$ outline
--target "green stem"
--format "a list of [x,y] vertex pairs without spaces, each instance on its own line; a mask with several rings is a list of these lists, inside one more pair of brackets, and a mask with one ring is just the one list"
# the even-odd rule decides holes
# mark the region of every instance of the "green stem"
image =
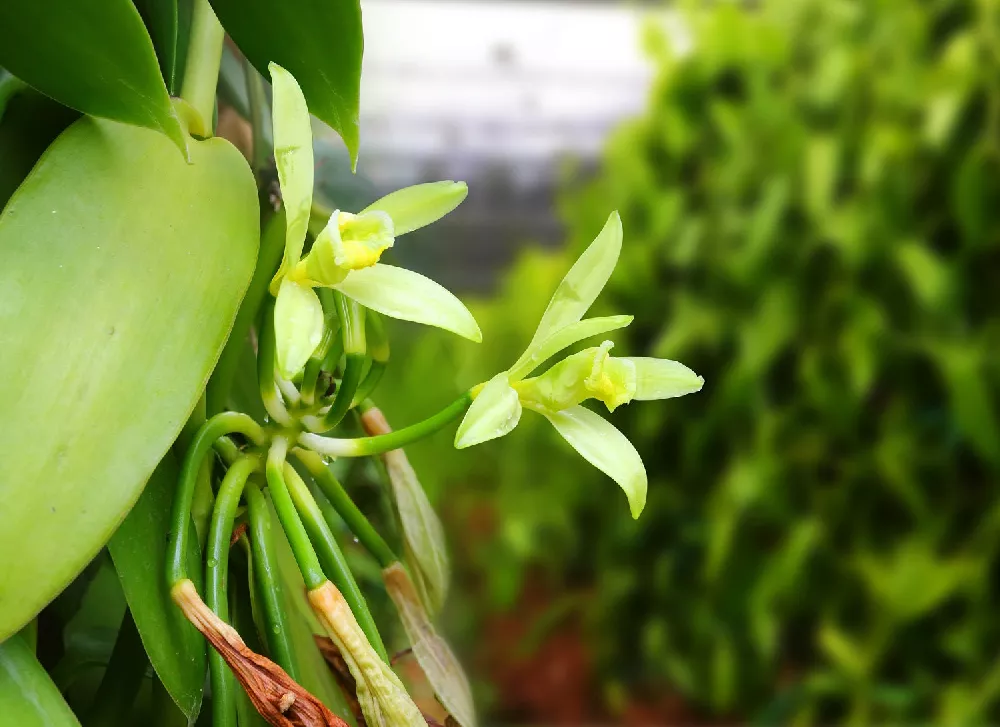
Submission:
[[265,133],[265,126],[267,122],[264,112],[267,107],[267,102],[262,79],[257,71],[250,62],[245,59],[243,63],[247,94],[252,135],[252,168],[256,176],[267,166],[268,160],[272,152]]
[[211,136],[219,71],[224,39],[224,29],[212,10],[209,0],[194,0],[191,33],[180,97],[188,102],[200,116],[206,136]]
[[[208,414],[213,415],[227,409],[230,389],[246,349],[245,343],[251,327],[268,292],[268,286],[282,258],[285,240],[285,219],[283,210],[266,217],[263,223],[258,258],[254,274],[238,312],[228,340],[217,365],[209,381],[206,393]],[[265,211],[270,206],[262,206]]]
[[377,387],[385,371],[387,363],[373,359],[369,368],[368,372],[356,392],[352,404],[352,408],[359,406],[365,399],[369,398]]
[[[237,460],[227,472],[219,488],[212,516],[206,550],[206,605],[225,622],[229,620],[227,586],[230,540],[236,512],[244,486],[249,476],[259,465],[259,458],[251,456],[245,456]],[[236,727],[236,700],[238,687],[233,675],[222,657],[214,648],[208,653],[212,691],[213,727]]]
[[259,425],[246,415],[233,412],[225,412],[214,416],[203,424],[197,431],[185,456],[173,504],[171,519],[171,528],[168,541],[166,571],[167,582],[170,587],[187,577],[186,568],[186,555],[187,541],[190,536],[190,514],[199,469],[203,460],[218,439],[228,434],[241,433],[259,446],[265,439],[265,434]]
[[301,681],[291,642],[291,633],[284,605],[277,555],[274,549],[271,514],[265,496],[255,482],[251,480],[245,490],[249,516],[250,543],[252,550],[252,560],[255,577],[254,581],[263,609],[266,628],[265,633],[271,658],[289,673],[295,681]]
[[364,369],[366,358],[364,354],[350,353],[346,353],[346,363],[341,383],[337,389],[336,396],[329,410],[319,425],[318,430],[322,432],[330,431],[340,423],[349,410],[360,385]]
[[379,563],[382,568],[386,568],[399,559],[385,541],[378,533],[357,506],[320,456],[314,452],[296,447],[292,452],[293,456],[305,466],[324,495],[347,525],[351,532]]
[[366,331],[366,315],[364,307],[352,299],[345,296],[338,291],[333,291],[333,299],[337,314],[341,324],[344,349],[347,354],[366,354],[367,350]]
[[274,325],[274,300],[267,297],[261,311],[259,333],[257,362],[258,384],[264,406],[271,418],[283,426],[292,426],[292,419],[287,410],[275,380],[275,353],[276,347]]
[[96,727],[104,724],[109,727],[127,722],[143,681],[149,661],[141,640],[138,629],[130,611],[126,609],[105,673],[95,694],[90,713],[84,723],[88,727]]
[[317,588],[327,581],[316,554],[292,500],[285,482],[284,469],[288,446],[287,440],[282,435],[274,438],[267,457],[266,476],[273,504],[281,526],[284,531],[308,590]]
[[468,391],[447,407],[429,418],[405,428],[381,435],[355,438],[331,438],[312,433],[299,433],[298,442],[314,452],[333,457],[356,457],[380,454],[394,449],[398,449],[431,435],[455,419],[467,409],[472,400],[471,394]]
[[377,653],[388,663],[388,656],[373,617],[329,526],[324,518],[320,509],[305,483],[291,465],[286,463],[284,471],[289,493],[321,560],[325,573],[343,595],[360,627]]
[[315,390],[318,377],[324,362],[332,347],[335,340],[340,338],[335,310],[326,311],[323,336],[319,345],[306,364],[300,388],[301,400],[304,406],[311,407],[315,401]]

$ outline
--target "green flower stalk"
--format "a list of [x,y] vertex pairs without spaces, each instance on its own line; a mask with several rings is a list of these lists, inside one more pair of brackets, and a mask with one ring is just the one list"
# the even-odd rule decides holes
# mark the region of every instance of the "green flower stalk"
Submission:
[[581,403],[593,398],[602,401],[610,411],[633,400],[650,400],[676,397],[701,390],[704,379],[679,362],[652,358],[620,358],[610,356],[611,341],[569,356],[537,377],[527,378],[539,365],[566,348],[589,337],[627,326],[632,320],[629,315],[581,320],[609,279],[620,254],[622,239],[621,220],[616,211],[557,287],[526,350],[510,368],[471,390],[474,400],[456,432],[455,447],[461,449],[505,435],[517,425],[524,407],[542,414],[585,459],[617,482],[626,493],[633,517],[638,517],[645,505],[647,486],[646,470],[635,448],[618,429]]
[[440,285],[412,271],[379,263],[381,253],[394,245],[396,237],[432,223],[457,207],[468,193],[465,183],[448,181],[412,186],[389,194],[358,213],[335,210],[307,256],[302,256],[312,208],[313,170],[312,135],[308,108],[300,87],[292,75],[273,62],[269,66],[273,88],[273,128],[279,184],[286,211],[286,239],[283,260],[269,288],[276,299],[274,314],[277,369],[282,377],[291,381],[303,368],[322,341],[324,326],[323,307],[313,288],[333,288],[367,308],[394,318],[440,327],[479,343],[483,337],[472,315],[456,297]]

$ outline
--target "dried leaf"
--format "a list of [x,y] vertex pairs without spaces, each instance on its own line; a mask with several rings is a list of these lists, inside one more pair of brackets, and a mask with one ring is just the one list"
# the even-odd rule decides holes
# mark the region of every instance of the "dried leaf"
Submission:
[[399,678],[378,655],[367,640],[343,596],[330,581],[308,592],[310,603],[347,665],[356,683],[356,694],[368,727],[426,727],[426,721],[408,694]]
[[330,667],[332,673],[338,685],[343,692],[348,702],[349,707],[359,727],[366,727],[366,723],[356,694],[357,690],[357,684],[344,657],[332,639],[326,636],[314,634],[314,639],[324,659]]
[[462,727],[476,727],[475,710],[469,682],[460,664],[447,644],[435,630],[407,572],[399,562],[383,570],[383,577],[388,593],[396,607],[412,647],[414,655],[441,703]]
[[274,727],[348,727],[346,723],[297,683],[279,666],[265,657],[250,650],[234,628],[222,621],[202,600],[190,579],[176,583],[171,592],[172,598],[188,618],[224,659],[246,692],[255,708]]
[[[383,458],[392,486],[402,526],[409,564],[415,571],[419,571],[419,578],[426,592],[425,606],[430,613],[439,613],[446,598],[450,580],[450,565],[445,544],[443,528],[420,483],[404,451],[400,449],[384,453]],[[391,432],[391,428],[381,411],[377,408],[371,408],[361,417],[365,431],[374,436]]]

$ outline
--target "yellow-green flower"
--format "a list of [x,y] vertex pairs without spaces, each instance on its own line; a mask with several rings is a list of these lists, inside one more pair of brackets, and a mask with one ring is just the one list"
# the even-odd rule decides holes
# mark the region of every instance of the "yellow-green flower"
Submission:
[[616,211],[558,286],[527,349],[512,367],[473,389],[475,398],[456,433],[455,447],[464,448],[505,435],[517,425],[524,407],[542,413],[584,458],[615,480],[625,491],[634,518],[640,514],[646,501],[647,481],[645,469],[635,448],[620,431],[593,411],[580,405],[587,399],[601,400],[610,411],[631,401],[671,398],[701,390],[703,379],[681,363],[669,360],[639,357],[618,358],[610,356],[610,340],[567,357],[538,377],[526,378],[534,369],[557,353],[587,338],[629,325],[632,316],[614,316],[581,320],[608,280],[620,254],[622,238],[621,221]]
[[358,213],[335,210],[307,256],[302,255],[312,207],[313,161],[311,122],[305,99],[295,77],[273,62],[269,66],[273,89],[273,128],[276,164],[286,217],[286,241],[282,263],[269,288],[275,298],[275,335],[277,366],[283,378],[289,379],[299,372],[320,343],[324,326],[323,309],[313,287],[332,287],[366,307],[394,318],[440,327],[479,343],[482,334],[472,315],[456,297],[434,281],[406,269],[379,263],[382,252],[393,246],[396,237],[432,223],[457,207],[468,193],[465,183],[448,181],[416,185],[389,194]]

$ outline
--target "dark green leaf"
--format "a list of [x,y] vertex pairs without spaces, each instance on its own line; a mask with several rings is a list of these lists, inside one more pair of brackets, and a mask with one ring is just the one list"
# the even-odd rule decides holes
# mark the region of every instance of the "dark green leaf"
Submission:
[[175,89],[179,84],[179,79],[175,79],[178,23],[178,9],[176,0],[133,0],[136,8],[142,17],[153,41],[163,77],[169,90]]
[[[109,542],[108,548],[150,661],[160,680],[178,706],[190,720],[195,719],[200,709],[204,679],[207,666],[205,640],[172,602],[164,574],[167,536],[169,531],[171,507],[179,470],[173,454],[169,451],[153,473],[138,501]],[[196,538],[189,540],[188,571],[200,590],[202,568]]]
[[160,75],[155,52],[138,12],[129,0],[102,0],[98,2],[79,2],[72,0],[14,0],[0,3],[0,65],[38,90],[63,104],[87,114],[162,131],[183,149],[185,138]]
[[191,164],[186,163],[163,135],[136,127],[84,117],[60,136],[8,203],[0,219],[0,396],[5,402],[0,434],[6,445],[0,469],[0,550],[18,554],[0,572],[0,639],[25,624],[75,576],[113,534],[194,407],[226,339],[253,270],[259,232],[257,194],[252,174],[239,152],[223,139],[190,142]]
[[15,636],[0,644],[0,717],[5,725],[21,727],[53,727],[72,726],[79,727],[79,723],[60,693],[32,652],[19,636]]
[[360,6],[357,0],[284,0],[280,3],[263,0],[211,0],[213,8],[228,33],[265,79],[269,79],[268,63],[274,61],[293,74],[303,90],[311,113],[328,124],[341,135],[355,163],[358,149],[358,116],[363,39]]
[[0,210],[4,206],[48,146],[67,126],[79,117],[79,113],[56,102],[26,86],[13,93],[0,113]]

